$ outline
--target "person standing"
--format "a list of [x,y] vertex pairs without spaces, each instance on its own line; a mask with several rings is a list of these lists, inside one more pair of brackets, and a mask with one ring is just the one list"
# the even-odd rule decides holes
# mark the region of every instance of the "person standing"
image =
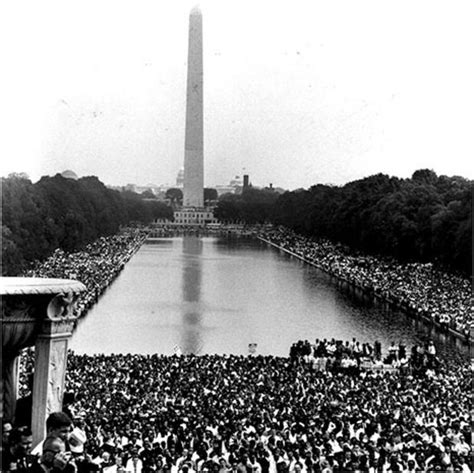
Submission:
[[32,444],[32,431],[27,427],[20,427],[12,431],[9,445],[5,451],[3,460],[4,464],[3,473],[11,472],[24,473],[28,472],[31,463],[29,457]]
[[136,447],[132,448],[131,456],[127,461],[125,469],[126,473],[142,473],[143,467],[143,463],[139,456],[138,451],[139,450]]
[[[67,449],[69,448],[67,443],[69,435],[72,429],[72,421],[66,413],[60,412],[52,412],[48,417],[46,421],[46,425],[47,437],[57,437],[61,439],[64,443]],[[43,449],[43,440],[32,450],[32,454],[37,456],[41,454]]]
[[35,462],[32,465],[28,471],[28,473],[77,473],[77,467],[72,457],[72,453],[66,451],[66,444],[60,437],[48,436],[42,444],[42,453],[39,459]]

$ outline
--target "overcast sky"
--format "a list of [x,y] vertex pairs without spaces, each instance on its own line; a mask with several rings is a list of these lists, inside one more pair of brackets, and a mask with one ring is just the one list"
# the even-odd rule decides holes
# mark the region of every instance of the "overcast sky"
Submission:
[[[319,183],[341,184],[379,172],[407,178],[417,169],[430,168],[439,173],[474,178],[473,110],[473,1],[398,0],[394,1],[238,0],[200,1],[203,18],[204,55],[205,185],[225,184],[236,175],[249,174],[252,183],[293,189]],[[0,175],[25,171],[33,181],[71,168],[80,176],[95,175],[108,185],[174,183],[184,158],[185,91],[189,11],[197,2],[185,0],[123,1],[9,1],[0,6],[0,39],[3,45],[1,118],[2,127]]]

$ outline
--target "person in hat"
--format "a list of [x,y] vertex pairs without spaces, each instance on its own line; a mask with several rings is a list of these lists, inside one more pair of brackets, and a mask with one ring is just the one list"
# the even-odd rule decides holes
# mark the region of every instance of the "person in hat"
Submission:
[[84,451],[84,445],[87,439],[86,435],[82,429],[75,427],[72,431],[68,437],[69,447],[70,451],[75,454],[82,454]]
[[84,445],[87,439],[86,434],[82,430],[75,426],[68,438],[69,445],[69,449],[73,455],[82,455],[84,452]]
[[77,473],[92,473],[96,472],[100,470],[100,466],[92,462],[91,458],[86,454],[85,449],[85,444],[87,440],[86,434],[79,427],[75,427],[69,436],[68,440],[71,453],[77,468]]

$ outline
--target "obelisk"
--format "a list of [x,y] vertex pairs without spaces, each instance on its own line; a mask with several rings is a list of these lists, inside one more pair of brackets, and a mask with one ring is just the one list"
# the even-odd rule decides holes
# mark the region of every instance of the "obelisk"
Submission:
[[186,115],[184,171],[184,182],[183,207],[203,207],[204,195],[203,186],[203,65],[202,26],[202,15],[199,7],[194,7],[190,13],[189,24],[189,33],[188,56]]

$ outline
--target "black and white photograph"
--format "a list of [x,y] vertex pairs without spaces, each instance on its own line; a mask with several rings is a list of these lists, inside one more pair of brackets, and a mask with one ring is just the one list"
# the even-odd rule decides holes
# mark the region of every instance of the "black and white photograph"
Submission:
[[0,39],[3,44],[0,159],[2,252],[0,281],[2,334],[0,407],[2,427],[0,473],[473,473],[472,402],[473,357],[472,237],[474,68],[472,59],[474,5],[470,1],[282,0],[115,0],[24,0],[0,5]]

